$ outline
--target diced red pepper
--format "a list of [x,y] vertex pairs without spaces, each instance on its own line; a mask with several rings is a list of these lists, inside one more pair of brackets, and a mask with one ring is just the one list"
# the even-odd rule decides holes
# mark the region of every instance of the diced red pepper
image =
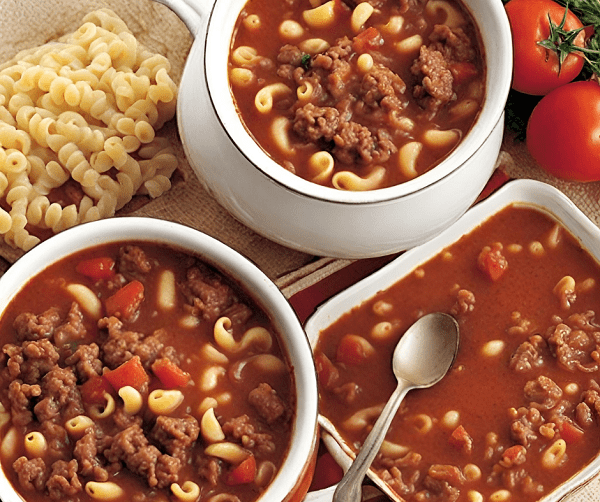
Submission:
[[491,247],[487,246],[483,248],[477,259],[478,267],[494,281],[496,281],[504,274],[508,267],[508,261],[502,253],[502,248],[501,244],[497,243]]
[[256,470],[256,463],[254,455],[251,454],[237,466],[227,474],[225,480],[226,484],[232,486],[250,483],[255,480]]
[[502,458],[501,465],[507,468],[510,468],[514,466],[521,465],[526,461],[526,455],[527,451],[525,447],[521,445],[513,445],[505,450],[502,454]]
[[558,425],[558,429],[560,433],[561,438],[567,443],[573,443],[578,441],[582,439],[584,435],[584,431],[580,428],[574,424],[566,420],[559,422]]
[[366,339],[358,335],[350,334],[346,334],[341,340],[338,346],[336,358],[338,362],[340,362],[351,365],[357,365],[363,363],[368,357],[374,353],[374,349]]
[[143,385],[149,381],[149,377],[142,365],[139,356],[133,356],[133,357],[115,369],[104,373],[103,377],[107,380],[116,391],[125,386],[130,386],[134,388],[138,391],[142,389]]
[[114,392],[113,388],[106,378],[102,376],[93,376],[79,387],[80,393],[84,402],[91,404],[103,404],[105,401],[104,393],[112,394]]
[[116,274],[115,269],[115,261],[109,257],[99,257],[81,261],[76,266],[76,271],[81,274],[94,280],[109,279],[113,278]]
[[477,67],[473,64],[469,62],[455,62],[450,65],[449,69],[453,76],[454,80],[454,84],[459,85],[466,82],[475,77],[478,73]]
[[179,387],[185,387],[191,379],[190,375],[173,362],[167,358],[162,358],[155,360],[151,366],[153,372],[161,382],[162,386],[169,389],[173,389]]
[[116,316],[123,320],[131,319],[136,313],[138,308],[144,298],[144,287],[142,283],[136,280],[133,280],[117,291],[111,296],[107,298],[105,302],[106,312],[108,316]]
[[334,386],[339,377],[339,371],[327,356],[323,353],[319,353],[315,358],[315,364],[320,385],[326,389],[330,388]]
[[375,49],[380,48],[383,43],[383,39],[378,29],[372,26],[358,34],[353,40],[352,44],[353,50],[360,54],[368,52]]
[[314,475],[310,487],[310,491],[314,491],[323,489],[333,485],[340,481],[343,476],[343,471],[333,457],[329,452],[325,452],[318,457]]
[[473,446],[473,440],[466,430],[462,425],[459,425],[452,433],[449,439],[449,444],[458,450],[460,450],[466,453],[471,453]]

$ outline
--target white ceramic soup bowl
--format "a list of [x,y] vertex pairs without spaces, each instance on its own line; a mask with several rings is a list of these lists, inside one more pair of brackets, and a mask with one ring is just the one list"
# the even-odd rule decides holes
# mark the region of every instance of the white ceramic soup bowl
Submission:
[[[125,242],[133,240],[167,245],[197,257],[205,263],[214,267],[252,299],[267,313],[276,331],[293,372],[293,380],[297,401],[294,412],[292,437],[284,463],[274,479],[258,500],[264,502],[277,501],[300,502],[307,491],[312,477],[318,442],[318,400],[316,375],[310,346],[298,318],[288,302],[274,283],[246,258],[217,240],[191,228],[163,220],[148,218],[123,217],[84,224],[61,233],[40,244],[15,262],[0,279],[0,315],[11,300],[27,283],[34,276],[51,264],[80,250],[111,242]],[[3,502],[24,502],[6,478],[4,471],[0,471],[0,495]]]
[[[428,242],[408,251],[379,270],[323,303],[305,323],[305,329],[312,346],[316,346],[322,331],[331,325],[343,315],[370,299],[380,292],[386,290],[451,245],[506,207],[512,205],[517,205],[536,208],[548,214],[563,225],[595,260],[600,264],[600,229],[585,216],[566,196],[550,185],[532,180],[517,180],[509,183],[487,199],[467,211],[457,222]],[[594,458],[571,478],[543,497],[538,502],[556,502],[569,500],[567,496],[582,489],[600,473],[600,451]],[[335,440],[326,442],[327,449],[341,466],[347,466],[355,456],[352,448],[344,439],[333,423],[326,416],[320,415],[320,422],[324,431]],[[376,474],[369,469],[368,475],[380,489],[394,501],[399,502],[403,500]]]
[[202,183],[233,216],[258,233],[283,245],[313,254],[349,258],[364,258],[388,254],[409,248],[427,241],[462,215],[478,196],[493,171],[501,143],[504,121],[503,111],[510,86],[512,70],[512,46],[509,24],[501,2],[490,0],[463,0],[479,28],[483,44],[486,68],[486,96],[479,116],[472,129],[450,155],[432,170],[410,181],[394,187],[365,192],[340,191],[307,181],[285,170],[268,156],[249,135],[238,114],[231,95],[228,79],[228,56],[235,22],[246,0],[196,0],[156,0],[168,6],[181,17],[195,38],[182,77],[179,93],[177,115],[181,138],[190,163]]

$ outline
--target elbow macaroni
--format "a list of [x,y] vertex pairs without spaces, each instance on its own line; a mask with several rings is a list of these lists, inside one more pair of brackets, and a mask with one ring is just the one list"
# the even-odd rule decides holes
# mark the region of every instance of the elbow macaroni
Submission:
[[368,2],[360,2],[354,9],[352,13],[350,21],[352,30],[355,33],[359,33],[365,24],[374,12],[374,7]]
[[248,347],[253,346],[265,352],[271,348],[272,344],[272,337],[268,330],[262,327],[256,327],[248,329],[243,335],[241,340],[236,343],[230,330],[231,326],[231,320],[225,316],[216,321],[213,332],[217,345],[226,351],[233,353],[238,353],[247,349]]
[[428,15],[433,16],[437,15],[441,11],[444,15],[443,23],[451,28],[455,28],[464,24],[465,20],[458,10],[444,0],[429,0],[425,7],[425,11]]
[[334,174],[332,178],[332,182],[334,187],[341,190],[364,191],[367,190],[372,190],[381,187],[386,174],[386,170],[383,166],[378,166],[373,169],[373,171],[363,178],[350,171],[340,171]]
[[116,408],[116,404],[114,399],[108,392],[104,392],[103,397],[104,395],[105,402],[104,406],[94,405],[90,406],[89,412],[90,416],[95,419],[101,419],[106,418],[112,415]]
[[45,453],[47,449],[47,443],[46,439],[42,433],[35,431],[28,433],[25,437],[25,449],[27,453],[29,458],[42,457]]
[[258,91],[255,98],[255,104],[256,108],[261,114],[266,114],[272,111],[274,99],[286,94],[290,94],[292,91],[288,86],[282,83],[276,83],[272,84],[269,84]]
[[311,181],[318,183],[323,183],[329,180],[333,174],[334,166],[335,165],[333,156],[328,152],[324,151],[320,151],[315,153],[310,157],[308,162],[309,172],[311,175]]
[[[177,167],[177,159],[171,147],[155,135],[163,124],[174,116],[177,88],[168,73],[171,68],[167,59],[143,48],[119,17],[107,8],[86,15],[79,29],[51,44],[21,52],[0,67],[0,195],[6,199],[9,207],[0,211],[0,233],[9,245],[27,250],[40,242],[25,226],[33,226],[56,233],[80,223],[111,216],[139,192],[156,197],[170,188],[169,179]],[[85,201],[78,205],[50,204],[47,197],[52,189],[60,187],[70,178],[79,184]],[[165,144],[145,165],[131,156],[144,145]],[[111,183],[108,171],[114,172],[119,182]]]
[[237,465],[247,458],[249,456],[249,452],[241,446],[236,443],[228,442],[220,442],[207,446],[204,451],[208,455],[216,457],[226,461],[231,464]]
[[307,25],[312,28],[326,28],[332,25],[335,21],[335,0],[331,0],[323,4],[303,12],[303,18]]
[[125,412],[129,415],[133,415],[138,413],[141,409],[143,405],[143,399],[141,393],[136,389],[130,386],[124,386],[119,389],[118,394],[123,401],[123,407]]
[[167,415],[171,413],[181,405],[184,399],[183,393],[178,390],[170,390],[156,389],[149,394],[148,399],[148,408],[157,415]]
[[200,487],[195,483],[190,481],[186,481],[181,485],[175,483],[171,484],[171,490],[176,499],[181,502],[194,502],[199,499],[200,495]]
[[108,501],[115,500],[121,497],[124,493],[124,489],[114,482],[107,481],[103,482],[90,481],[85,484],[85,491],[93,500]]

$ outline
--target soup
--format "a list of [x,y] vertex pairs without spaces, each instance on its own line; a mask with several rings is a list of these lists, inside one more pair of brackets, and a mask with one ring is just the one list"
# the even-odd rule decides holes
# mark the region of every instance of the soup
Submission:
[[417,318],[429,312],[440,311],[454,315],[460,326],[460,349],[453,366],[444,379],[430,389],[411,391],[405,398],[373,466],[375,473],[405,501],[536,501],[586,466],[600,452],[600,329],[594,315],[600,300],[600,267],[564,228],[545,214],[531,208],[510,205],[384,291],[349,312],[321,332],[315,351],[319,377],[322,414],[330,420],[351,448],[359,448],[396,385],[391,369],[392,352],[400,336]]
[[291,371],[268,316],[221,274],[198,259],[173,249],[145,243],[101,245],[61,260],[32,279],[6,308],[0,327],[1,462],[7,477],[27,502],[67,499],[77,502],[98,500],[131,501],[219,501],[250,502],[256,500],[278,471],[288,451],[296,402]]
[[483,102],[485,71],[482,48],[476,26],[466,9],[456,0],[374,0],[367,2],[332,0],[323,3],[301,0],[274,2],[267,0],[249,0],[237,20],[229,62],[229,78],[234,99],[243,123],[264,151],[285,168],[307,180],[342,190],[367,190],[393,186],[414,178],[435,166],[452,151],[473,125]]

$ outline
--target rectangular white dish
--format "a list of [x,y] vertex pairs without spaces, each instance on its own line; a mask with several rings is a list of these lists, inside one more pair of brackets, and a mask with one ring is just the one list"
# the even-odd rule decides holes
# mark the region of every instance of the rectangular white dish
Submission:
[[[335,296],[320,306],[305,324],[305,330],[314,349],[321,331],[329,326],[344,314],[380,292],[387,289],[444,249],[506,207],[512,205],[522,205],[536,208],[546,213],[559,222],[578,240],[582,247],[600,263],[600,229],[594,224],[561,192],[547,184],[530,180],[517,180],[509,183],[487,199],[472,208],[452,226],[432,240],[405,253],[378,271]],[[568,494],[581,489],[600,471],[600,455],[596,455],[594,459],[573,477],[542,498],[539,502],[557,502]],[[331,453],[343,465],[353,458],[354,454],[330,421],[322,415],[320,421],[321,427],[335,438],[336,443],[330,446]],[[375,484],[394,500],[399,500],[395,494],[373,471],[369,471],[369,475]]]

